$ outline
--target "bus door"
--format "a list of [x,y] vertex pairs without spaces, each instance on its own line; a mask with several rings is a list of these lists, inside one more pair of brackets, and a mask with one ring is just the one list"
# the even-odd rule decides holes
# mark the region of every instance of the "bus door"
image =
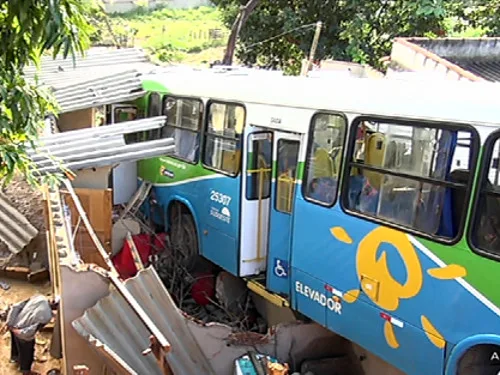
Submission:
[[240,249],[240,259],[239,276],[245,276],[262,275],[266,268],[268,241],[272,166],[273,148],[273,135],[272,131],[249,125],[246,129],[245,156],[243,162],[242,197],[241,202]]
[[272,176],[270,220],[266,283],[267,289],[280,295],[288,297],[290,292],[290,274],[289,276],[292,239],[293,215],[299,168],[300,135],[291,133],[275,132],[273,142],[274,146],[273,155],[273,172]]

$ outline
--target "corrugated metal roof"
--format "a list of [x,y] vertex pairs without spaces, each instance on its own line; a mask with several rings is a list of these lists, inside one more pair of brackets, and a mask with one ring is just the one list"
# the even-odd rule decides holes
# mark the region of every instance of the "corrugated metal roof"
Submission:
[[485,80],[495,82],[500,82],[500,38],[439,38],[435,39],[425,38],[396,38],[393,47],[391,57],[391,69],[395,66],[401,66],[408,70],[424,70],[437,72],[459,80],[464,79],[474,81],[480,81]]
[[143,50],[132,48],[118,49],[96,48],[88,50],[85,56],[78,56],[74,61],[71,57],[64,59],[58,56],[55,60],[50,56],[44,56],[41,60],[40,68],[38,71],[35,66],[30,66],[25,69],[26,76],[30,79],[37,77],[39,83],[52,89],[63,113],[101,105],[136,99],[144,94],[139,76],[140,74],[154,72],[157,66],[151,63]]
[[[72,323],[77,332],[90,342],[100,342],[113,352],[137,374],[161,374],[155,359],[152,355],[142,356],[141,352],[149,347],[149,331],[130,306],[120,292],[115,289],[108,296],[101,300],[93,307],[86,311],[84,315]],[[125,287],[150,318],[155,325],[170,343],[171,349],[167,356],[168,362],[175,374],[184,375],[197,374],[210,375],[215,373],[188,326],[186,320],[177,308],[154,269],[149,267],[124,283]],[[107,364],[111,365],[109,358],[103,357]]]
[[493,82],[500,82],[500,57],[496,60],[490,60],[468,59],[449,59],[464,69],[471,72],[476,75],[481,77],[486,80]]
[[102,105],[131,100],[138,98],[144,95],[141,79],[139,78],[140,72],[134,69],[109,75],[74,85],[68,85],[54,89],[54,94],[62,113],[75,111],[81,109],[96,107]]
[[162,128],[166,122],[166,115],[144,119],[125,122],[117,124],[60,133],[41,137],[35,150],[29,148],[28,152],[41,174],[57,172],[58,168],[54,160],[59,160],[69,169],[75,171],[83,169],[116,164],[122,162],[130,162],[152,157],[166,155],[174,150],[174,140],[170,138],[126,144],[125,138],[126,134]]
[[46,75],[85,68],[96,68],[106,66],[126,65],[149,62],[144,50],[135,48],[114,49],[108,48],[93,48],[85,52],[85,56],[77,55],[74,60],[70,57],[64,59],[61,55],[54,59],[51,55],[42,57],[39,71],[36,66],[32,65],[25,68],[25,72],[26,76],[32,78],[37,74],[42,79]]
[[12,253],[16,254],[23,250],[25,246],[29,244],[34,237],[38,234],[38,230],[14,207],[11,204],[6,196],[0,192],[0,238],[8,247]]

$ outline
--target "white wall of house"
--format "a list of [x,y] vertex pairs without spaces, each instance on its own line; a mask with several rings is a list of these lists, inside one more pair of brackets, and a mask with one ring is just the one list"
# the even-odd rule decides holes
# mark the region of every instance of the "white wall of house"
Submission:
[[[166,7],[176,9],[182,9],[193,8],[201,6],[208,6],[212,5],[210,0],[148,0],[148,8],[153,9],[159,7]],[[145,1],[129,0],[104,0],[104,3],[106,11],[112,13],[122,13],[127,12],[133,10],[138,7],[138,3],[142,3]]]

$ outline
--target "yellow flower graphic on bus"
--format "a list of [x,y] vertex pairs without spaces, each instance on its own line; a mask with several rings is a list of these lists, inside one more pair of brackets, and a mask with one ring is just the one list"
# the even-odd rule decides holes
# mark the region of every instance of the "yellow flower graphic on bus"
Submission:
[[[356,258],[357,276],[360,283],[361,289],[354,289],[345,293],[343,298],[345,302],[350,303],[356,302],[362,290],[370,300],[385,311],[396,311],[402,299],[410,299],[418,295],[423,285],[423,272],[420,260],[414,247],[405,233],[389,228],[380,226],[374,229],[365,236],[359,243]],[[406,281],[402,283],[395,279],[388,266],[387,251],[382,251],[378,258],[380,246],[385,243],[392,245],[400,256],[406,269]],[[463,267],[456,265],[451,265],[441,268],[434,268],[426,271],[434,279],[447,280],[465,276],[466,271]],[[445,347],[445,339],[424,314],[420,319],[422,327],[428,338],[435,346],[441,349]],[[397,319],[393,319],[386,314],[381,314],[385,318],[384,333],[386,341],[390,347],[397,349],[399,345],[394,329],[394,325],[399,325]],[[336,239],[351,246],[354,242],[343,227],[333,227],[330,232]]]

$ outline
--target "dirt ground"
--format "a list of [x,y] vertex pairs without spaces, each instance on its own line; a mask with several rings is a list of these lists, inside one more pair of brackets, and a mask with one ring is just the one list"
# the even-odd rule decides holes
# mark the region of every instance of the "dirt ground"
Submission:
[[[8,291],[0,289],[0,309],[5,308],[5,305],[15,303],[26,299],[35,294],[39,294],[46,295],[50,293],[50,283],[39,284],[35,284],[3,278],[0,278],[0,281],[8,283],[11,287]],[[35,361],[32,370],[44,375],[50,370],[55,368],[60,369],[60,361],[56,359],[51,358],[49,351],[50,350],[51,334],[43,332],[38,334],[36,341],[36,348]],[[7,375],[20,374],[15,365],[9,362],[10,356],[10,335],[8,332],[1,337],[0,348],[0,375]]]

